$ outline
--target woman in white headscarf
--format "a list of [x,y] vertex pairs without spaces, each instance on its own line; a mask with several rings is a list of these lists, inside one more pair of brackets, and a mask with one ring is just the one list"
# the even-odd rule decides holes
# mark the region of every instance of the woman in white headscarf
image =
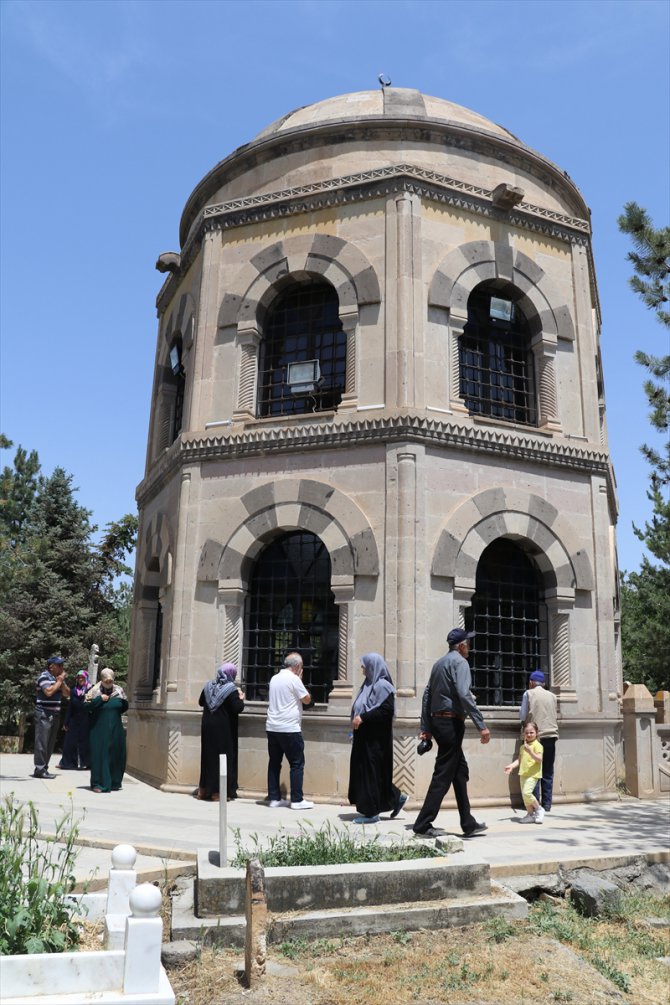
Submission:
[[349,802],[355,805],[359,815],[353,822],[361,824],[379,823],[379,813],[390,810],[392,818],[396,817],[407,799],[393,783],[393,744],[392,723],[395,707],[395,691],[389,671],[382,657],[376,653],[368,653],[361,658],[361,666],[365,679],[354,701],[351,712],[353,735],[348,796]]
[[236,686],[237,667],[231,663],[224,663],[217,671],[216,679],[207,682],[199,698],[199,703],[203,710],[201,726],[201,769],[199,786],[195,795],[198,800],[220,801],[219,765],[219,756],[224,753],[227,758],[227,800],[235,799],[237,795],[238,731],[238,717],[244,707],[244,693]]

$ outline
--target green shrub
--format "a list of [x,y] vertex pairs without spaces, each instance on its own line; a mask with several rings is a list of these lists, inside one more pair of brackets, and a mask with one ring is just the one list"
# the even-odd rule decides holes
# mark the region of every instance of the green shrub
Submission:
[[76,856],[75,842],[78,830],[71,808],[56,825],[56,832],[53,841],[38,840],[39,824],[34,804],[20,805],[11,794],[0,804],[0,955],[13,955],[63,951],[78,944],[79,930],[72,918],[72,906],[67,899],[75,885],[73,867]]
[[233,830],[236,853],[231,865],[235,867],[244,867],[248,860],[257,858],[264,867],[330,865],[408,860],[439,856],[440,852],[429,846],[405,843],[398,843],[391,845],[382,844],[376,835],[369,840],[361,839],[328,823],[318,829],[301,826],[297,835],[280,830],[276,835],[268,837],[263,845],[256,834],[251,836],[252,848],[242,847],[240,829]]

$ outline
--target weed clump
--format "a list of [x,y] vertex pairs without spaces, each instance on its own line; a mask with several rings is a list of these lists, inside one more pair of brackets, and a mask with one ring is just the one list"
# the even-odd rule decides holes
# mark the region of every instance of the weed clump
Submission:
[[56,825],[55,837],[51,840],[39,839],[39,823],[36,809],[32,803],[20,805],[11,794],[0,804],[0,955],[10,955],[61,952],[78,944],[80,931],[73,918],[72,903],[68,899],[75,886],[74,865],[76,854],[75,844],[78,828],[71,808]]
[[440,852],[432,847],[401,842],[390,844],[383,844],[376,835],[369,839],[352,836],[347,830],[338,828],[328,823],[317,829],[306,825],[300,825],[298,835],[281,830],[275,835],[269,836],[263,845],[257,835],[251,835],[252,847],[243,847],[240,829],[233,830],[236,851],[232,863],[233,867],[244,867],[248,860],[257,858],[264,867],[333,865],[411,860],[440,856]]

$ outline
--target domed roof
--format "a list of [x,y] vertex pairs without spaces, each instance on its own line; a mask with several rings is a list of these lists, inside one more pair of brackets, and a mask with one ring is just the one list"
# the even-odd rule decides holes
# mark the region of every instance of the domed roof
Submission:
[[323,125],[332,122],[383,118],[423,119],[467,127],[518,142],[517,138],[507,130],[479,114],[453,102],[423,94],[416,89],[389,87],[381,89],[349,93],[333,97],[296,109],[272,123],[255,137],[256,141],[276,136],[291,130]]

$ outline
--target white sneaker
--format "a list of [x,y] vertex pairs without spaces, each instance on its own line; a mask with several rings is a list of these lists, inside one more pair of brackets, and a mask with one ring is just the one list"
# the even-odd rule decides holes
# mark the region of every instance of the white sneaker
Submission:
[[519,820],[519,824],[530,824],[535,822],[535,816],[533,813],[527,812],[525,816]]
[[271,800],[266,804],[271,808],[278,808],[288,806],[288,800]]
[[313,801],[303,800],[299,802],[291,802],[289,807],[293,810],[306,810],[310,809],[314,807]]
[[542,824],[545,814],[545,810],[541,807],[534,813],[534,822],[537,824]]

